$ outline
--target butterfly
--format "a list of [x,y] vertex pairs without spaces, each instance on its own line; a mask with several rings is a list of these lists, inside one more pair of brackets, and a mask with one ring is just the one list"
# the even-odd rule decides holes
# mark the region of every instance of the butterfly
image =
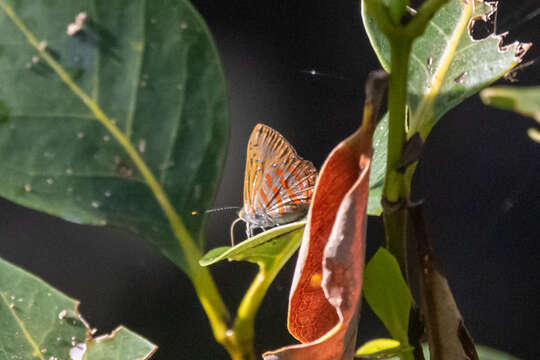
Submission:
[[246,233],[248,237],[253,236],[253,230],[257,228],[265,229],[269,227],[292,222],[301,218],[306,215],[312,198],[317,175],[317,171],[312,163],[299,157],[294,149],[280,133],[266,125],[257,124],[251,134],[248,142],[244,183],[243,206],[238,215],[240,217],[232,225],[242,219],[246,224]]

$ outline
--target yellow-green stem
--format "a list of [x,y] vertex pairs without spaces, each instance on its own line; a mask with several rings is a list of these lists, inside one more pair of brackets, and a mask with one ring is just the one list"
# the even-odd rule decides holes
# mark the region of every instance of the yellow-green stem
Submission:
[[259,271],[242,300],[238,308],[234,326],[234,332],[238,342],[243,345],[244,343],[246,348],[253,345],[255,316],[263,300],[268,288],[284,265],[294,253],[294,249],[299,246],[299,241],[289,241],[286,248],[283,250],[283,254],[290,254],[287,256],[281,256],[276,258],[274,262],[267,263],[259,262]]

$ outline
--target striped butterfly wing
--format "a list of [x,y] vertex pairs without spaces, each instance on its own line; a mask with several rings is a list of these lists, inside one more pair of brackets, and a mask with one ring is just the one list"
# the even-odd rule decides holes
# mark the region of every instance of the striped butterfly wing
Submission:
[[253,130],[248,143],[244,189],[244,211],[253,218],[258,214],[264,214],[266,219],[260,219],[256,226],[262,227],[285,223],[293,221],[304,215],[310,203],[317,175],[316,170],[312,163],[299,157],[296,152],[283,136],[273,129],[262,124],[258,124]]

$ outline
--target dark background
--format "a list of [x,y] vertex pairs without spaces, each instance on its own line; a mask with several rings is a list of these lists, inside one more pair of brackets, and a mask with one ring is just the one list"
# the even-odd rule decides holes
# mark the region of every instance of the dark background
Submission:
[[[414,198],[425,199],[428,230],[434,237],[439,258],[469,329],[477,342],[495,347],[525,359],[537,358],[540,314],[539,239],[540,225],[540,145],[529,140],[525,132],[535,121],[515,114],[483,106],[478,97],[473,97],[446,115],[433,130],[427,141],[414,185]],[[241,205],[245,144],[254,125],[261,122],[276,128],[294,145],[299,153],[319,167],[332,147],[358,126],[361,116],[364,81],[369,71],[380,67],[362,29],[358,1],[230,1],[198,0],[193,2],[208,23],[216,39],[228,77],[232,128],[228,160],[216,206]],[[121,323],[161,345],[154,359],[205,359],[228,358],[221,347],[214,342],[207,322],[187,277],[142,240],[114,229],[76,225],[0,200],[0,256],[32,271],[71,296],[81,300],[81,312],[100,333],[109,331]],[[496,31],[511,31],[506,42],[517,39],[538,44],[525,59],[538,62],[518,71],[519,85],[539,85],[540,5],[537,0],[502,0]],[[280,274],[269,291],[257,318],[257,351],[263,351],[291,343],[285,324],[288,293],[293,266],[292,261]],[[235,308],[256,269],[250,264],[225,263],[214,266],[213,272],[227,302]],[[226,212],[212,215],[208,222],[208,248],[228,244],[228,227],[236,214]],[[360,324],[359,342],[387,334],[378,321],[365,306]],[[368,256],[383,242],[381,219],[369,218]],[[312,68],[321,73],[315,76],[308,74]]]

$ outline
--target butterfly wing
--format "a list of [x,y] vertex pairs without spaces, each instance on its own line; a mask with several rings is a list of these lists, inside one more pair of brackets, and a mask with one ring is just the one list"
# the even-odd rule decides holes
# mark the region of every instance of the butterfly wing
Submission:
[[246,220],[256,227],[263,227],[290,222],[304,215],[310,203],[316,178],[316,170],[311,162],[301,159],[296,152],[283,136],[273,129],[262,124],[258,124],[254,129],[250,137],[248,144],[244,185],[244,211]]

